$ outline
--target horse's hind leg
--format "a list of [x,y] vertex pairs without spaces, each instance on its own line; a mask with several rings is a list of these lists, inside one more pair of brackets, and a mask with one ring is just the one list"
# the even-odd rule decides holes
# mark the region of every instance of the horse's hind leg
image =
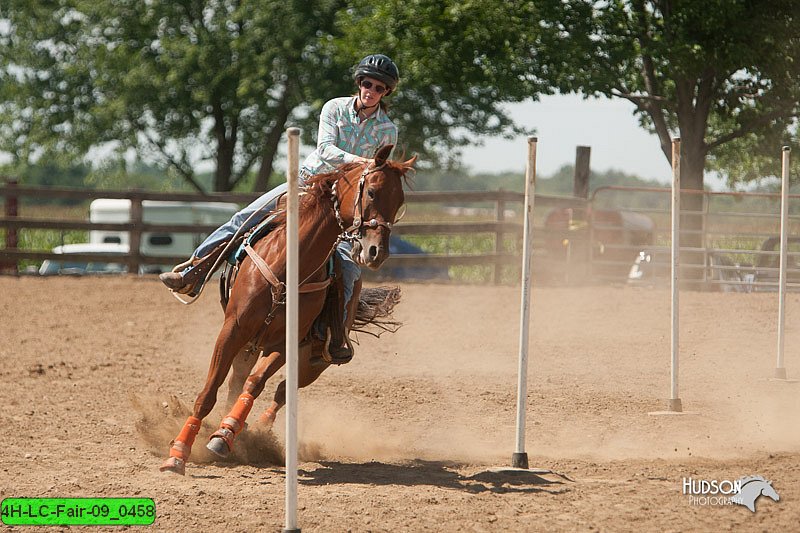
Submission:
[[285,364],[285,357],[281,352],[273,351],[269,356],[261,357],[244,383],[241,394],[237,399],[228,415],[223,418],[219,428],[211,437],[207,445],[209,450],[222,457],[226,457],[232,449],[235,437],[244,429],[246,420],[254,401],[263,390],[267,380]]
[[[324,362],[319,355],[312,361],[312,343],[302,344],[299,353],[298,384],[299,388],[306,387],[315,381],[330,365]],[[275,421],[278,411],[286,404],[286,381],[282,380],[278,385],[274,394],[273,401],[269,408],[259,417],[259,423],[263,424],[268,429],[272,427]]]
[[217,339],[205,385],[195,402],[192,416],[188,417],[182,429],[171,445],[170,456],[160,467],[160,471],[169,471],[183,475],[185,471],[185,463],[191,452],[191,448],[200,429],[202,419],[206,417],[212,409],[216,401],[216,395],[230,369],[233,359],[244,346],[248,339],[254,335],[258,324],[253,327],[254,331],[244,330],[235,316],[228,315]]

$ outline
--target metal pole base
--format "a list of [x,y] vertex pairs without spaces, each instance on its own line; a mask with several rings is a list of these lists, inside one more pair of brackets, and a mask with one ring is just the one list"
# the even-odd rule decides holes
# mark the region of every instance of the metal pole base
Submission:
[[670,411],[677,412],[682,412],[682,404],[681,399],[677,398],[673,398],[675,399],[669,399],[668,401],[668,405],[667,409]]
[[516,452],[512,454],[512,468],[518,468],[527,469],[529,468],[528,457],[527,453],[523,452],[522,453]]
[[786,368],[784,367],[778,367],[780,368],[775,368],[774,377],[774,379],[780,379],[785,380],[787,379],[787,375]]
[[301,529],[300,528],[294,529],[289,529],[283,528],[282,531],[284,533],[300,533],[301,531]]

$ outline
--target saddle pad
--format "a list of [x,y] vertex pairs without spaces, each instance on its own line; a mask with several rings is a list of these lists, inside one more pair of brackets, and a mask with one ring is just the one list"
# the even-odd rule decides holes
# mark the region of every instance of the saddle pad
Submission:
[[234,265],[242,261],[247,254],[245,250],[245,244],[248,243],[252,246],[254,246],[256,242],[268,234],[276,227],[275,220],[279,213],[274,213],[261,222],[252,230],[248,233],[246,238],[227,259],[229,264]]

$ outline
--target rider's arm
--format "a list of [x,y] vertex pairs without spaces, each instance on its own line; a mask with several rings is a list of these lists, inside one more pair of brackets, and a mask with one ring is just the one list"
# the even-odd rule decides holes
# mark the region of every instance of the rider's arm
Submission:
[[330,100],[323,107],[321,113],[318,134],[318,152],[320,159],[333,167],[335,167],[343,163],[356,162],[364,159],[347,152],[335,145],[339,134],[338,115],[337,110],[338,104],[336,100]]

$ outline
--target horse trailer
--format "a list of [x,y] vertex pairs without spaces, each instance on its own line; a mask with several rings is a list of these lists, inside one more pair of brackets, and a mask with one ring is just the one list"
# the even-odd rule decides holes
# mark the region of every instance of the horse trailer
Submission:
[[[221,225],[226,222],[240,209],[236,203],[206,202],[188,202],[144,200],[142,204],[142,219],[144,223],[156,224],[195,225]],[[166,257],[183,256],[188,257],[205,238],[208,233],[164,232],[144,232],[141,237],[140,252],[145,255]],[[127,199],[110,199],[102,198],[91,201],[89,217],[92,223],[125,223],[130,221],[130,212],[131,202]],[[98,245],[113,244],[130,245],[130,237],[127,231],[90,230],[89,235],[89,243]],[[163,270],[163,266],[147,268],[149,272]]]

